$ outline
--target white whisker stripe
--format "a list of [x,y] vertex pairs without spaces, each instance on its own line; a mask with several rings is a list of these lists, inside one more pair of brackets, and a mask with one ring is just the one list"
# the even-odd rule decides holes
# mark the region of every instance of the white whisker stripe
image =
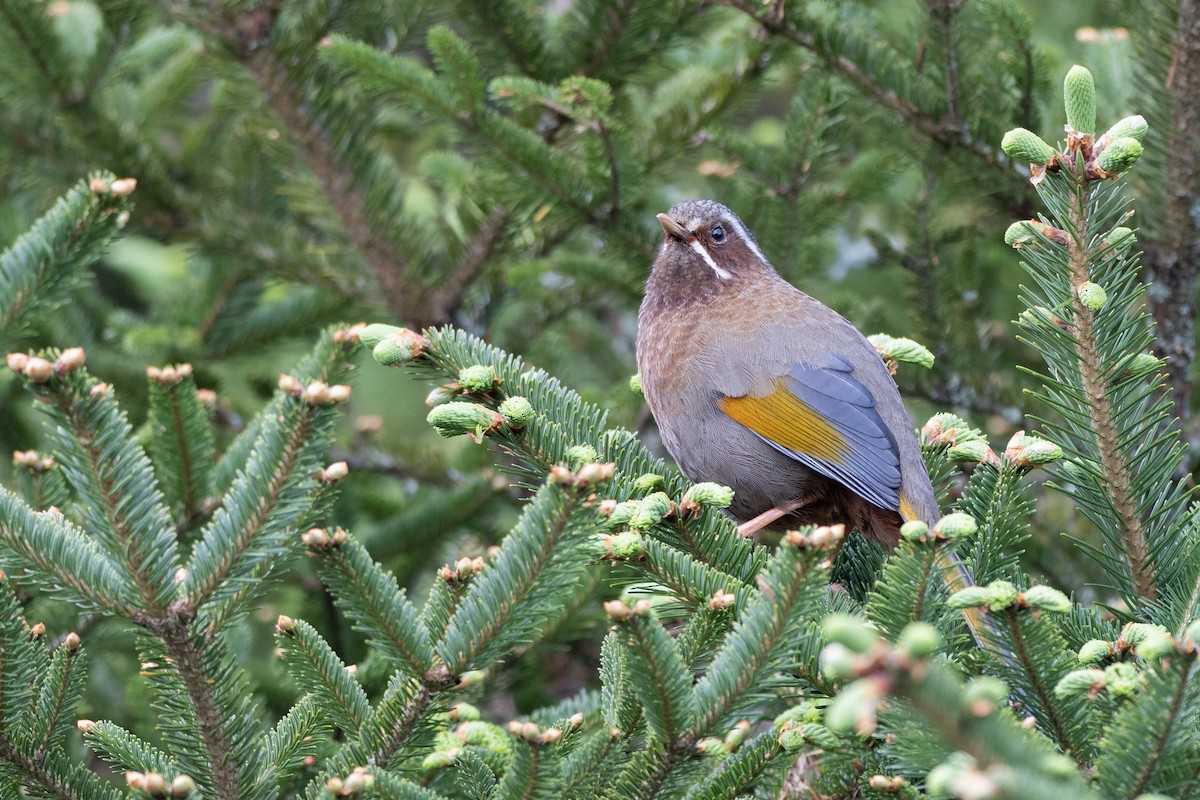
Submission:
[[702,257],[720,279],[727,280],[732,277],[731,273],[717,265],[717,264],[708,252],[706,248],[697,240],[693,238],[689,242],[692,249]]

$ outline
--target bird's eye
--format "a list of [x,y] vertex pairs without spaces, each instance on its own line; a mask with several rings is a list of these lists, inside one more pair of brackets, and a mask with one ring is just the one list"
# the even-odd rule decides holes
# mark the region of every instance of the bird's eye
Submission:
[[714,243],[721,244],[726,240],[726,234],[724,228],[718,224],[711,229],[710,234],[711,239]]

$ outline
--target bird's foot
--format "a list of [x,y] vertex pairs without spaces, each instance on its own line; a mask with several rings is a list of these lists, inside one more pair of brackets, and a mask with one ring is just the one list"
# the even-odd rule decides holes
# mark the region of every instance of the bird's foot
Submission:
[[784,516],[791,513],[802,506],[803,502],[795,502],[774,507],[739,525],[737,531],[742,537],[749,537],[758,531],[770,525]]

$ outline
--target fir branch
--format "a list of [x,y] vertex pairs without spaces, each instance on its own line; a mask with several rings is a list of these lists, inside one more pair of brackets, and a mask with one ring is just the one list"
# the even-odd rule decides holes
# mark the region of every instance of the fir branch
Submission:
[[1034,709],[1041,708],[1047,720],[1038,720],[1038,724],[1049,728],[1058,744],[1080,763],[1085,763],[1084,755],[1077,750],[1072,728],[1063,717],[1051,681],[1057,680],[1062,675],[1043,675],[1043,658],[1034,658],[1021,627],[1021,616],[1027,613],[1013,607],[1005,609],[1003,625],[1008,634],[1007,650],[1012,658],[1006,661],[1007,666],[1021,670],[1023,679],[1018,686],[1030,688],[1037,703]]
[[[1097,342],[1094,313],[1076,296],[1072,299],[1075,344],[1084,393],[1088,399],[1087,407],[1097,442],[1104,486],[1110,498],[1136,593],[1151,601],[1158,595],[1152,565],[1148,559],[1146,535],[1131,484],[1132,466],[1128,463],[1120,441],[1121,432],[1108,390],[1103,363]],[[1070,203],[1068,215],[1071,237],[1067,245],[1069,274],[1072,286],[1079,287],[1090,280],[1091,255],[1087,243],[1094,237],[1089,225],[1088,192],[1084,185],[1074,184],[1068,191]]]
[[[130,209],[128,198],[115,196],[109,191],[93,192],[87,183],[81,182],[66,194],[27,231],[0,255],[0,338],[7,338],[40,307],[44,307],[65,289],[92,262],[100,257],[119,230],[118,216]],[[97,173],[90,178],[100,184],[111,185],[112,175],[105,173]],[[7,8],[6,3],[0,3],[0,8]]]
[[419,622],[416,611],[393,575],[382,568],[356,539],[349,538],[343,543],[334,542],[328,548],[313,548],[313,552],[318,556],[322,581],[333,593],[338,604],[357,628],[368,636],[368,642],[396,668],[405,669],[410,675],[421,676],[434,665],[434,653],[429,633]]
[[59,800],[117,800],[120,796],[109,786],[100,781],[97,776],[76,765],[74,769],[60,770],[59,765],[47,759],[28,754],[18,747],[4,734],[0,732],[0,759],[9,763],[21,773],[26,785],[35,786],[47,796]]
[[86,659],[80,649],[76,637],[74,647],[62,645],[55,649],[49,668],[43,676],[39,693],[35,701],[30,727],[21,734],[27,737],[35,757],[45,753],[54,745],[61,746],[68,729],[72,727],[74,720],[70,718],[82,692],[82,683],[86,676]]
[[158,620],[150,628],[160,639],[187,694],[201,738],[212,783],[211,792],[224,800],[238,800],[243,796],[238,779],[238,754],[234,750],[231,735],[217,697],[213,678],[205,668],[205,645],[190,632],[186,623],[178,618]]
[[276,640],[284,654],[291,672],[301,689],[318,700],[322,709],[329,714],[335,725],[348,735],[356,733],[369,716],[370,706],[365,692],[342,661],[313,627],[304,621],[280,617],[276,630]]
[[677,646],[658,621],[651,616],[639,616],[635,613],[628,621],[628,631],[632,649],[642,663],[640,678],[635,684],[635,689],[642,698],[644,714],[651,733],[659,741],[671,743],[676,747],[685,748],[691,745],[691,741],[678,741],[683,733],[691,730],[697,709],[688,673]]
[[176,593],[173,578],[179,566],[177,542],[147,455],[135,443],[129,422],[110,392],[80,369],[65,372],[44,384],[28,383],[35,394],[49,402],[38,404],[56,423],[50,431],[66,477],[83,501],[82,508],[90,532],[129,577],[142,601],[141,611],[148,615],[162,614]]
[[173,775],[179,771],[175,760],[165,753],[135,736],[111,721],[101,720],[93,723],[84,733],[84,742],[94,752],[118,769],[144,772],[157,772],[164,775]]

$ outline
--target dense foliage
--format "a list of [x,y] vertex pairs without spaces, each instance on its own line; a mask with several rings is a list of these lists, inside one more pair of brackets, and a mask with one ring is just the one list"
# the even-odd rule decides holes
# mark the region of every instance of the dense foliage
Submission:
[[[1188,414],[1193,324],[1198,78],[1196,3],[1145,3],[1130,20],[1104,5],[1050,22],[1007,2],[843,3],[220,3],[0,0],[0,115],[4,122],[0,326],[11,368],[0,382],[0,436],[16,451],[0,495],[0,797],[646,797],[1191,796],[1200,768],[1195,729],[1198,559],[1187,448],[1171,413]],[[779,270],[871,331],[915,336],[938,356],[932,371],[903,366],[897,379],[929,420],[921,440],[948,516],[932,529],[915,525],[892,554],[833,528],[789,533],[773,546],[740,539],[721,512],[721,487],[692,486],[655,455],[652,425],[631,388],[633,313],[657,237],[653,213],[692,195],[716,196],[744,216]],[[1096,23],[1068,47],[1093,68],[1067,74],[1065,142],[1057,83],[1073,24]],[[963,588],[945,570],[954,549],[980,585]],[[435,389],[398,378],[374,362],[403,366]],[[349,324],[370,317],[409,327]]]

